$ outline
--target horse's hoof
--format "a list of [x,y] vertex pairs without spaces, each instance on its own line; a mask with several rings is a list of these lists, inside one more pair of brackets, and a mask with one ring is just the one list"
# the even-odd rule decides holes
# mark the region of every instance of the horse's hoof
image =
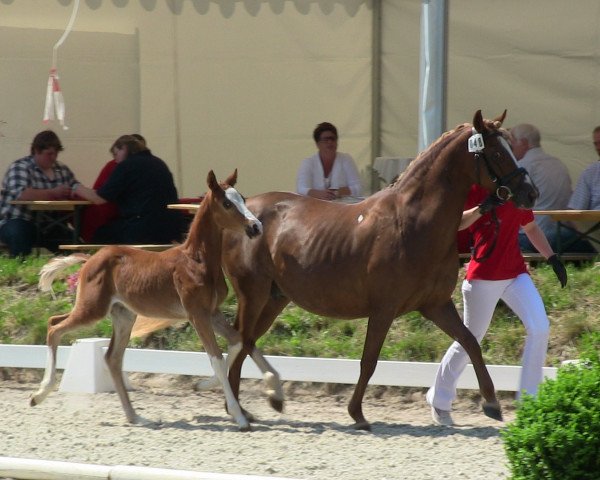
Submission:
[[252,431],[252,428],[250,424],[249,424],[245,426],[240,426],[239,431],[242,432],[248,432]]
[[36,406],[38,404],[34,396],[33,396],[31,397],[30,398],[29,405],[32,407]]
[[482,407],[485,415],[491,418],[499,421],[503,421],[503,419],[500,406],[498,402],[485,402]]
[[275,398],[269,397],[269,403],[271,407],[275,410],[280,413],[282,413],[284,408],[284,400]]
[[358,430],[371,431],[371,426],[369,422],[365,420],[361,421],[354,424],[352,426],[353,429]]

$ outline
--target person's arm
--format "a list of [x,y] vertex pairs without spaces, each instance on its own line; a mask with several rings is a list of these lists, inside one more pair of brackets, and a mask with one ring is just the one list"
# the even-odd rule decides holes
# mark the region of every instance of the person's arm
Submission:
[[70,198],[71,192],[71,188],[67,185],[59,185],[51,189],[40,189],[28,187],[23,190],[17,198],[17,200],[23,200],[27,201],[38,200],[58,200]]
[[309,196],[325,200],[333,200],[337,196],[335,191],[324,189],[324,190],[313,188],[312,181],[311,163],[310,158],[303,160],[297,174],[296,190],[300,195]]
[[91,202],[98,205],[106,203],[108,201],[98,195],[95,190],[89,188],[79,183],[75,183],[72,189],[72,195],[82,198]]
[[583,210],[589,209],[591,195],[590,194],[591,189],[587,182],[587,177],[585,170],[578,181],[575,189],[572,194],[568,204],[568,209]]
[[460,231],[469,227],[486,213],[503,204],[504,200],[501,199],[494,194],[491,194],[478,205],[470,209],[464,211],[458,229]]
[[552,267],[563,289],[567,283],[567,272],[563,264],[558,257],[553,251],[546,237],[541,229],[534,220],[522,227],[524,232],[534,247],[545,257],[547,261]]
[[469,227],[479,219],[482,215],[479,210],[479,205],[472,208],[464,211],[463,212],[462,217],[459,226],[458,231],[463,230]]
[[536,249],[539,253],[543,255],[546,259],[550,258],[554,253],[545,235],[541,229],[534,220],[526,225],[522,227],[523,231]]
[[348,181],[348,185],[338,189],[338,196],[346,196],[351,195],[356,196],[360,196],[362,192],[362,186],[358,170],[355,163],[353,159],[350,155],[347,155],[346,161],[343,164],[344,172],[346,177]]

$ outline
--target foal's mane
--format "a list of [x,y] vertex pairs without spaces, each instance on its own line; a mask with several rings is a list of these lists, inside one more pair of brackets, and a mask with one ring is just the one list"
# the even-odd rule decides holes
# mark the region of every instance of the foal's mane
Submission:
[[[184,248],[192,246],[197,241],[201,234],[201,227],[199,227],[200,222],[203,220],[209,210],[211,201],[214,194],[212,190],[208,189],[201,201],[187,232],[186,237],[182,245]],[[219,183],[220,186],[224,191],[231,187],[226,183]]]

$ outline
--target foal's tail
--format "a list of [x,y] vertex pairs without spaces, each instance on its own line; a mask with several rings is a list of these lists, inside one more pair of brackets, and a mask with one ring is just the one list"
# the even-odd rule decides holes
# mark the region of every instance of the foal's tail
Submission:
[[41,291],[46,292],[52,291],[52,284],[58,273],[70,266],[80,263],[85,263],[90,257],[90,255],[80,253],[76,253],[66,257],[55,257],[42,267],[38,284],[38,287]]

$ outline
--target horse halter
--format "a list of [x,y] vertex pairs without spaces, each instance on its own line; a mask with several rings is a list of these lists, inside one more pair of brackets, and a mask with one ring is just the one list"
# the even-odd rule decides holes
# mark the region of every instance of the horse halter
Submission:
[[[508,184],[513,179],[518,176],[525,178],[528,174],[527,170],[519,166],[505,176],[499,176],[493,167],[492,163],[485,153],[485,148],[484,135],[478,132],[473,129],[473,134],[468,140],[468,149],[470,153],[474,153],[476,163],[478,184],[481,184],[480,166],[480,160],[483,160],[490,178],[496,186],[496,196],[507,202],[514,195]],[[496,214],[495,210],[491,210],[491,221],[494,226],[493,239],[489,250],[479,257],[476,253],[479,245],[473,245],[471,248],[471,253],[473,260],[479,263],[485,261],[493,252],[496,246],[500,224]],[[499,131],[494,131],[486,135],[487,138],[497,136],[500,142],[512,157],[516,165],[516,160],[512,155],[510,147]]]
[[[513,178],[520,176],[528,176],[527,170],[522,167],[518,167],[506,175],[502,176],[498,175],[493,167],[492,163],[486,154],[485,149],[484,134],[479,133],[474,130],[472,135],[468,140],[468,149],[470,153],[475,153],[474,157],[476,161],[478,184],[481,184],[480,177],[480,160],[483,160],[490,178],[497,187],[496,191],[496,195],[500,198],[506,201],[510,199],[514,195],[508,184]],[[496,131],[495,132],[487,133],[485,137],[499,137],[500,143],[510,152],[510,147],[506,141],[502,136],[500,132]]]

